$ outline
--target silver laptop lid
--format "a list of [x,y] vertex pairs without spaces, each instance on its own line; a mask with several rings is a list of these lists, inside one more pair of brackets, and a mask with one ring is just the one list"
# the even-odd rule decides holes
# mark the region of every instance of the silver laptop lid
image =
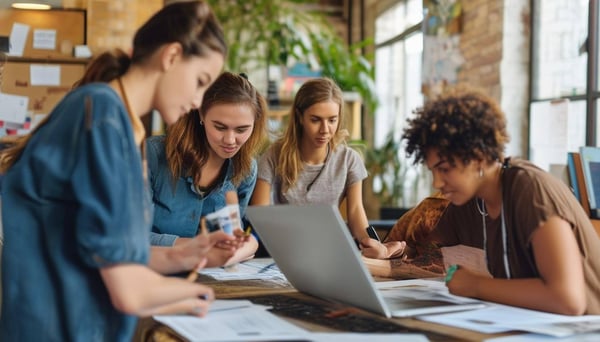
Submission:
[[360,251],[356,246],[345,223],[336,207],[332,205],[273,205],[271,206],[251,206],[247,208],[246,215],[270,254],[292,285],[299,291],[323,298],[341,302],[365,309],[389,317],[390,313],[380,293],[375,287],[372,277],[362,261]]

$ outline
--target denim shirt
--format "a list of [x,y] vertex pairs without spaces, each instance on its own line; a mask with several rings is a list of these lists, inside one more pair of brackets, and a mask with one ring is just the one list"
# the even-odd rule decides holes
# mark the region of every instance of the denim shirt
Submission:
[[[5,243],[2,258],[2,315],[0,321],[0,341],[131,341],[137,319],[115,310],[98,268],[121,263],[147,264],[149,257],[149,235],[152,206],[143,177],[140,151],[134,140],[130,119],[118,95],[106,84],[94,83],[79,88],[66,95],[50,114],[49,121],[38,129],[17,161],[4,175],[2,191],[2,208]],[[84,110],[89,102],[91,111]]]
[[257,172],[257,163],[253,160],[250,172],[237,187],[232,183],[233,171],[233,163],[229,159],[224,181],[203,196],[194,189],[192,177],[179,177],[174,188],[171,174],[165,155],[164,136],[154,136],[147,139],[147,155],[152,197],[154,205],[154,218],[151,236],[151,245],[172,246],[177,237],[194,237],[198,232],[198,225],[201,217],[225,207],[225,192],[232,190],[237,191],[241,216],[243,219],[256,182]]

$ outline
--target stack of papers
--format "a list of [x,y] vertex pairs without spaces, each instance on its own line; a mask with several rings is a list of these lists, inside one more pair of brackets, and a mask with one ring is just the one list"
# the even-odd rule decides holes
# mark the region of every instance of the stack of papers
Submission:
[[429,341],[424,335],[416,334],[372,334],[340,333],[313,333],[303,329],[267,311],[267,307],[253,304],[246,300],[216,300],[210,307],[208,315],[203,318],[179,315],[157,316],[152,317],[157,321],[168,326],[184,338],[190,341],[310,341],[318,342],[325,341],[369,341],[376,342],[409,341]]
[[490,303],[489,306],[483,309],[436,315],[419,316],[418,319],[431,322],[477,331],[483,333],[497,333],[511,331],[522,331],[556,337],[566,337],[600,330],[600,315],[572,316],[567,316]]

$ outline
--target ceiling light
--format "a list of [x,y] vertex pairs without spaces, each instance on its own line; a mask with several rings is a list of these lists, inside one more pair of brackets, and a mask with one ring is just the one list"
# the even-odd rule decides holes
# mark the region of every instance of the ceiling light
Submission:
[[48,10],[52,7],[48,4],[40,2],[35,2],[31,1],[33,2],[15,2],[10,6],[17,9],[38,10]]

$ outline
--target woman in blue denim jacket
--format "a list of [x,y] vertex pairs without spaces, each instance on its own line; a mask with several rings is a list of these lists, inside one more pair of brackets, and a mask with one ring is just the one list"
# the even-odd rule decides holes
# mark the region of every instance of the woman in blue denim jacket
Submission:
[[209,287],[177,277],[166,277],[160,274],[187,271],[206,263],[205,255],[218,241],[236,241],[235,237],[222,233],[204,235],[177,250],[151,248],[149,242],[152,208],[148,191],[143,149],[144,128],[139,118],[156,108],[167,123],[172,123],[195,107],[200,106],[204,92],[217,77],[223,65],[226,48],[221,30],[209,7],[203,2],[193,1],[168,4],[146,22],[135,35],[131,57],[121,51],[101,54],[90,64],[78,86],[65,97],[33,132],[0,154],[0,173],[4,172],[2,194],[4,241],[2,260],[2,315],[0,321],[0,341],[131,341],[137,316],[183,313],[203,316],[214,294]]
[[[148,164],[155,208],[151,239],[152,245],[167,246],[176,246],[196,236],[201,218],[226,206],[225,195],[229,190],[237,192],[241,217],[243,217],[256,182],[257,166],[254,158],[266,137],[266,102],[245,76],[224,71],[207,91],[199,111],[194,111],[168,128],[166,136],[151,137],[147,140]],[[253,256],[258,246],[255,237],[248,237],[244,246],[237,250],[233,258],[228,252],[227,244],[218,244],[209,252],[207,266],[221,266],[235,263]]]

